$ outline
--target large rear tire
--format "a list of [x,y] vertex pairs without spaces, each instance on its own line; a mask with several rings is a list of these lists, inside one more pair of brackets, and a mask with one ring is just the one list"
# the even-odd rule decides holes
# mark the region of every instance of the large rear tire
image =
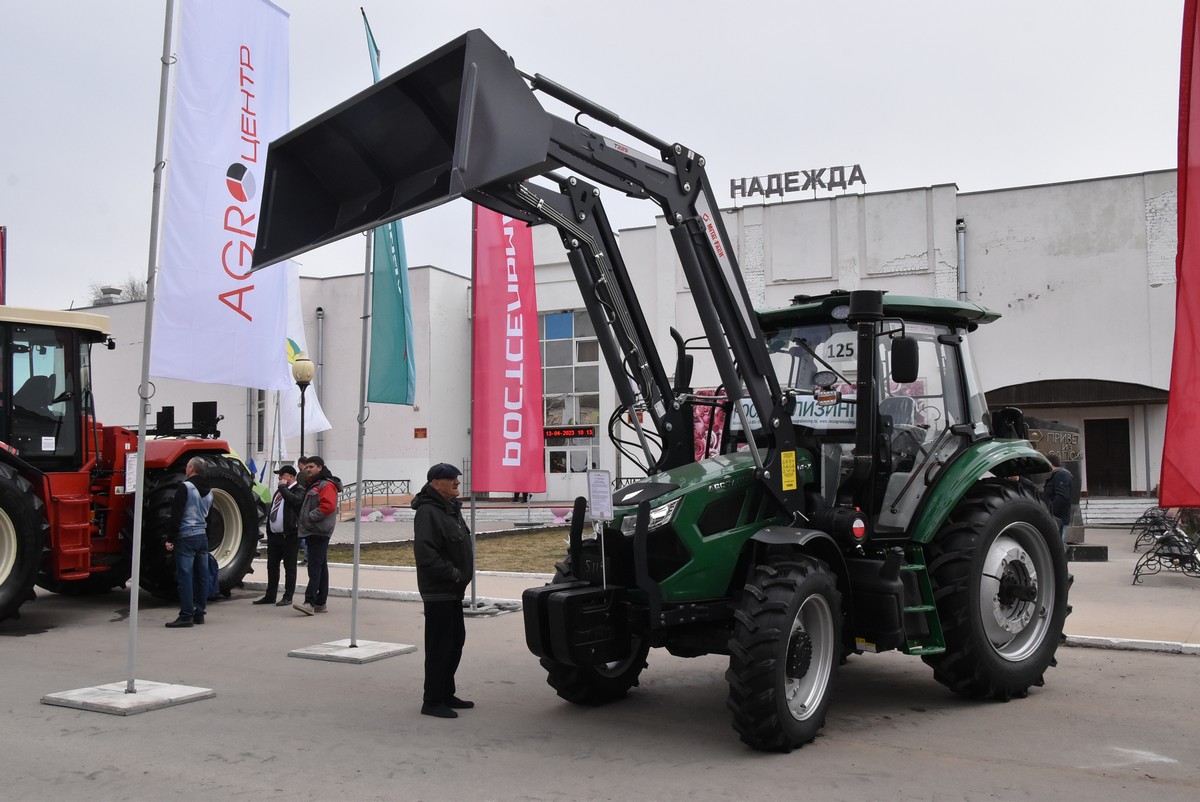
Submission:
[[1025,696],[1030,686],[1043,686],[1045,669],[1053,666],[1069,609],[1068,590],[1071,582],[1057,526],[1039,501],[1019,485],[1008,480],[989,480],[978,483],[965,495],[928,548],[928,565],[946,645],[946,653],[922,657],[934,670],[935,679],[963,697],[1003,700]]
[[0,621],[17,616],[19,607],[34,596],[33,588],[49,529],[41,499],[37,497],[31,484],[8,465],[0,463]]
[[842,651],[841,634],[841,598],[834,576],[825,564],[809,557],[775,557],[769,564],[757,566],[735,612],[735,623],[729,644],[730,662],[726,677],[729,687],[728,707],[733,714],[733,726],[745,743],[758,750],[788,752],[813,740],[824,724]]
[[[213,505],[208,518],[209,549],[217,560],[219,585],[223,595],[228,596],[242,581],[251,568],[258,547],[258,533],[256,504],[244,467],[229,465],[225,458],[210,459],[211,464],[204,475],[212,488]],[[141,586],[156,597],[172,601],[178,598],[173,555],[164,548],[170,529],[170,518],[174,500],[183,480],[183,473],[171,472],[155,477],[150,485],[145,516]]]

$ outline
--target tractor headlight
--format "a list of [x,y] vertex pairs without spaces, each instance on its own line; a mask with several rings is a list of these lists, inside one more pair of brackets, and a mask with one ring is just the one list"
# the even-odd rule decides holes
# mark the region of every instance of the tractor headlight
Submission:
[[[677,498],[664,505],[650,509],[647,530],[652,531],[668,523],[673,517],[675,511],[681,499]],[[621,530],[624,535],[632,536],[635,532],[637,516],[636,510],[622,519]]]

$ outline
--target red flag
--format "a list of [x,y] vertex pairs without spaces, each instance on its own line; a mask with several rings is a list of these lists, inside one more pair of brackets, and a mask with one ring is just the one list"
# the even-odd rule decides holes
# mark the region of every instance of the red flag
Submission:
[[543,391],[531,232],[526,224],[476,205],[474,217],[473,367],[472,464],[472,491],[545,492],[546,483],[543,459],[544,448],[542,395]]
[[1185,0],[1181,58],[1177,190],[1177,228],[1178,234],[1176,324],[1160,489],[1160,505],[1167,507],[1200,507],[1200,352],[1200,242],[1200,71],[1196,50],[1200,40],[1197,34],[1197,0]]

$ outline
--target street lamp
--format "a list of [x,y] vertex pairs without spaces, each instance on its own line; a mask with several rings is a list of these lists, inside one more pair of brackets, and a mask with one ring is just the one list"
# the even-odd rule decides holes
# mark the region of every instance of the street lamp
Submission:
[[306,353],[302,351],[296,355],[291,368],[293,378],[300,391],[300,455],[305,457],[304,442],[305,410],[305,392],[315,376],[315,366]]

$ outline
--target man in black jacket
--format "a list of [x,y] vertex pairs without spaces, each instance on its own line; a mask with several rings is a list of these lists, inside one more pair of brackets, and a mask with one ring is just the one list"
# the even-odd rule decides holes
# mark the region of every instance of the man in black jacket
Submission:
[[1062,466],[1060,457],[1055,454],[1049,454],[1048,458],[1054,468],[1043,485],[1043,501],[1060,526],[1060,535],[1064,544],[1066,536],[1065,530],[1070,525],[1071,517],[1071,498],[1073,478],[1071,473]]
[[457,709],[472,708],[474,703],[456,697],[455,673],[460,662],[465,639],[465,628],[462,601],[473,572],[473,553],[469,530],[461,513],[461,503],[458,499],[461,473],[455,466],[439,462],[427,472],[428,482],[413,500],[415,541],[414,546],[418,587],[424,605],[425,621],[425,678],[422,714],[444,718],[457,718]]
[[[299,548],[299,540],[297,532],[297,517],[306,490],[297,483],[297,470],[288,464],[275,471],[279,481],[272,499],[267,522],[267,586],[263,597],[251,603],[258,605],[288,606],[292,604],[297,576],[297,559]],[[281,560],[284,566],[285,582],[283,597],[277,601]]]

